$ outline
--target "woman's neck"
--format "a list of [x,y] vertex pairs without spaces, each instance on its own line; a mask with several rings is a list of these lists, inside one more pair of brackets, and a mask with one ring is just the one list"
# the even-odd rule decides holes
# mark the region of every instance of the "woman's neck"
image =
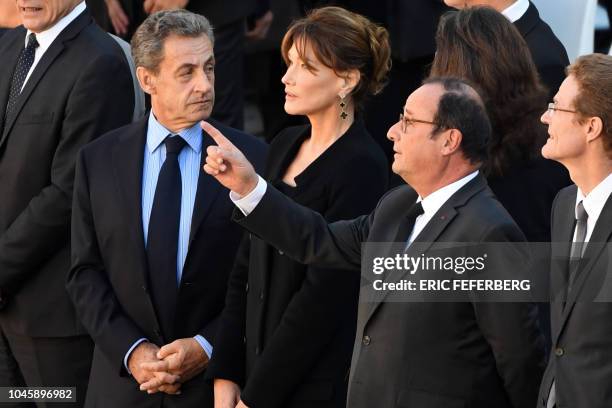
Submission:
[[354,108],[347,106],[344,111],[348,114],[344,120],[340,115],[340,109],[335,107],[319,113],[307,116],[311,125],[311,136],[309,140],[310,147],[314,149],[325,149],[331,145],[345,133],[354,122]]

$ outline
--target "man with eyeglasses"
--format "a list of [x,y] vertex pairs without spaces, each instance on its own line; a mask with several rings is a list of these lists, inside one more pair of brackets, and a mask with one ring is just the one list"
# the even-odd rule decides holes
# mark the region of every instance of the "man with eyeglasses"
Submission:
[[[315,265],[358,271],[361,265],[362,243],[400,242],[409,256],[421,254],[419,247],[428,243],[447,242],[479,243],[524,241],[524,236],[509,215],[495,198],[479,168],[485,156],[491,128],[481,99],[475,90],[462,80],[449,78],[432,78],[408,97],[400,121],[389,130],[388,136],[394,145],[393,171],[409,183],[387,193],[372,213],[353,220],[328,224],[321,215],[296,204],[258,176],[243,155],[219,132],[206,123],[202,125],[219,145],[208,147],[205,170],[232,191],[231,197],[240,211],[233,212],[236,222],[298,261]],[[475,408],[532,408],[536,403],[538,387],[543,369],[543,341],[535,324],[535,309],[527,303],[437,302],[422,303],[385,301],[385,297],[373,298],[365,286],[361,292],[356,337],[350,376],[348,406],[352,408],[387,407],[440,407],[463,406]]]
[[612,287],[610,282],[612,223],[612,56],[592,54],[580,58],[567,69],[567,76],[547,111],[542,116],[542,122],[548,125],[549,137],[541,152],[545,158],[556,160],[567,168],[575,184],[560,191],[553,204],[551,228],[552,246],[551,281],[551,301],[552,351],[540,390],[539,407],[579,407],[600,408],[609,407],[612,399]]

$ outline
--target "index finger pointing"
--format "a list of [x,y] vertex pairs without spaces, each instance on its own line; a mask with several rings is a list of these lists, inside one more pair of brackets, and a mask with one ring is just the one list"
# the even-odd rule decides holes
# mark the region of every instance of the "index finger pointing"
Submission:
[[212,138],[219,147],[230,147],[235,148],[235,146],[217,129],[209,123],[205,121],[201,121],[201,128],[212,137]]

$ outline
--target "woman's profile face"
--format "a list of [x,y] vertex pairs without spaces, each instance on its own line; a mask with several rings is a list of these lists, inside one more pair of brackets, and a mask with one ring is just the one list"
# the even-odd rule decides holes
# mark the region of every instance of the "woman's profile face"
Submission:
[[340,101],[339,97],[345,80],[337,75],[332,69],[325,66],[317,59],[310,46],[306,42],[303,57],[299,55],[294,43],[288,53],[288,65],[286,73],[281,80],[285,87],[285,101],[284,108],[287,113],[293,115],[311,115],[323,112],[329,109],[336,108]]

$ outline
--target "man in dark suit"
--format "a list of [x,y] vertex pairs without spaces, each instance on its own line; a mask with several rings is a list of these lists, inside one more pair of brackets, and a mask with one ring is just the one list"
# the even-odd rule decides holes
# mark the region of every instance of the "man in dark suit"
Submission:
[[560,191],[553,204],[551,230],[552,244],[551,283],[551,301],[552,351],[541,387],[538,407],[579,407],[600,408],[609,407],[612,396],[612,300],[610,243],[612,239],[612,124],[612,56],[592,54],[580,58],[568,68],[568,75],[542,119],[549,129],[549,139],[541,151],[544,157],[558,161],[567,168],[575,184]]
[[542,81],[548,89],[551,96],[556,92],[565,77],[564,70],[569,63],[566,50],[547,23],[542,20],[537,9],[533,3],[528,0],[444,0],[447,5],[457,8],[476,5],[484,5],[492,7],[506,16],[519,30],[526,42],[530,50],[535,64]]
[[[259,178],[236,148],[207,124],[203,125],[220,146],[209,146],[205,169],[231,190],[242,213],[235,215],[241,225],[300,262],[333,268],[360,269],[363,242],[402,242],[410,256],[427,255],[429,246],[436,242],[466,242],[473,243],[522,241],[524,237],[509,215],[496,200],[478,169],[486,153],[486,143],[491,130],[481,99],[473,89],[459,79],[430,79],[408,97],[401,120],[388,131],[395,152],[393,168],[410,186],[402,186],[387,193],[369,216],[327,224],[320,214],[297,205]],[[372,298],[368,284],[362,288],[349,389],[349,407],[491,407],[533,407],[543,366],[542,343],[535,322],[534,307],[526,303],[441,303],[383,302],[384,297]]]
[[0,43],[0,188],[0,302],[0,334],[6,347],[0,347],[1,359],[11,361],[0,369],[0,385],[5,386],[77,386],[77,399],[82,403],[90,367],[93,345],[77,318],[64,286],[65,279],[69,270],[70,218],[74,168],[77,152],[82,146],[105,132],[131,122],[134,100],[129,67],[119,46],[95,25],[83,1],[76,0],[45,1],[34,4],[17,1],[24,25],[7,32]]
[[[229,222],[232,206],[226,192],[209,176],[202,172],[203,158],[201,150],[213,142],[199,127],[199,121],[209,117],[214,101],[214,61],[212,28],[205,18],[182,9],[153,14],[138,28],[131,42],[140,85],[151,97],[152,111],[143,120],[111,132],[83,149],[78,159],[74,198],[72,264],[67,287],[83,323],[96,343],[86,406],[106,407],[213,406],[212,387],[204,381],[204,371],[213,350],[218,317],[223,307],[228,277],[242,232]],[[232,129],[223,127],[233,142],[241,146],[257,165],[265,159],[265,145],[252,137]]]

